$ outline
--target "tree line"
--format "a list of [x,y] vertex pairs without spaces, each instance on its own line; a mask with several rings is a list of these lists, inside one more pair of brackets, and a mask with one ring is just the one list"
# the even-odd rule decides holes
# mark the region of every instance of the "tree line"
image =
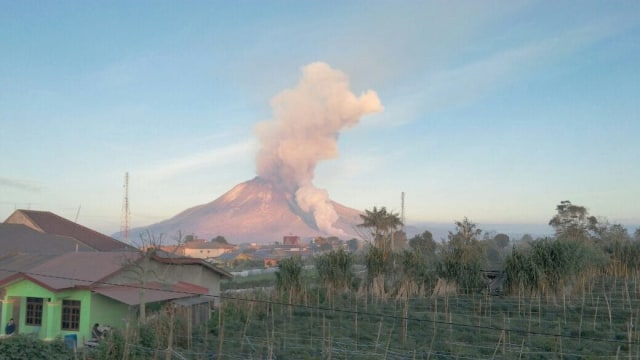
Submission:
[[[359,226],[368,231],[370,239],[361,254],[338,250],[314,258],[321,285],[331,293],[348,290],[357,290],[378,298],[429,295],[435,293],[439,287],[464,294],[493,290],[506,295],[530,295],[557,296],[597,276],[603,275],[628,276],[640,271],[640,227],[631,235],[623,225],[609,222],[604,218],[590,215],[586,207],[562,200],[548,223],[554,230],[554,235],[535,239],[528,234],[514,242],[507,234],[484,231],[475,223],[466,217],[454,223],[454,230],[448,232],[447,238],[437,242],[430,231],[426,231],[408,240],[408,248],[397,246],[397,239],[403,237],[402,222],[398,214],[381,207],[374,207],[361,215],[362,222]],[[280,263],[277,288],[282,289],[301,288],[302,282],[296,278],[302,265],[301,259],[293,258]],[[355,276],[351,264],[362,264],[366,269],[366,276]],[[499,278],[497,289],[489,289],[488,272]]]

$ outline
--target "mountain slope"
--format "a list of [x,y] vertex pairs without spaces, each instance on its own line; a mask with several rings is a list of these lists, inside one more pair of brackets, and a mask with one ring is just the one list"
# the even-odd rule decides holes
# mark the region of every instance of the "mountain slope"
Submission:
[[[212,202],[190,208],[167,220],[142,228],[138,228],[130,230],[130,238],[135,241],[139,238],[139,234],[148,230],[154,235],[165,234],[167,239],[171,239],[179,233],[183,235],[194,234],[200,238],[210,239],[220,234],[233,243],[253,242],[262,243],[271,243],[282,240],[283,235],[297,235],[302,237],[329,236],[334,235],[321,232],[314,223],[313,217],[300,210],[293,200],[291,195],[277,188],[274,184],[260,177],[256,178],[238,185]],[[360,223],[359,211],[332,202],[339,217],[335,227],[345,232],[349,238],[359,238],[356,224]]]

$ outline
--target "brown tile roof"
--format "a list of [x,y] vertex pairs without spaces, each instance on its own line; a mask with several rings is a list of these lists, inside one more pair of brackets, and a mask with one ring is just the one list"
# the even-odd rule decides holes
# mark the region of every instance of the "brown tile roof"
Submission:
[[58,254],[75,251],[95,251],[93,248],[73,238],[57,235],[48,234],[39,232],[23,224],[10,224],[0,223],[0,255],[14,253],[54,254]]
[[23,210],[17,210],[6,219],[4,223],[16,223],[25,225],[43,233],[65,236],[74,238],[90,247],[99,251],[119,251],[133,249],[133,247],[110,237],[100,233],[47,211]]
[[[156,282],[147,282],[145,285],[144,298],[144,302],[150,303],[154,302],[186,298],[192,297],[198,295],[208,294],[208,289],[197,285],[185,282],[181,282],[171,285],[167,285]],[[94,292],[108,297],[129,305],[136,305],[140,304],[140,283],[129,284],[99,287],[93,289]]]

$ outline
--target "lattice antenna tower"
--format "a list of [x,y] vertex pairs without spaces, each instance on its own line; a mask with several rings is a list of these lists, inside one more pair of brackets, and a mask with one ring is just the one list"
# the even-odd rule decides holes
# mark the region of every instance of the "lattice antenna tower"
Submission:
[[403,192],[401,192],[401,213],[402,229],[404,232],[405,220],[405,193]]
[[129,202],[129,176],[128,172],[125,172],[124,179],[124,190],[122,211],[121,218],[121,235],[122,239],[125,243],[129,244],[130,213]]

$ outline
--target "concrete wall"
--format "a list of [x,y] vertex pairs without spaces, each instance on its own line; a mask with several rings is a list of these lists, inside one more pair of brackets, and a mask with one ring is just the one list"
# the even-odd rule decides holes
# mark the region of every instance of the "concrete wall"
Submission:
[[156,281],[169,284],[183,281],[195,284],[209,289],[209,295],[220,296],[220,290],[221,276],[217,273],[201,265],[183,265],[167,264],[152,260],[148,260],[147,265],[141,262],[130,267],[130,269],[123,271],[108,279],[108,282],[114,284],[123,284],[140,282],[143,274],[146,281]]

